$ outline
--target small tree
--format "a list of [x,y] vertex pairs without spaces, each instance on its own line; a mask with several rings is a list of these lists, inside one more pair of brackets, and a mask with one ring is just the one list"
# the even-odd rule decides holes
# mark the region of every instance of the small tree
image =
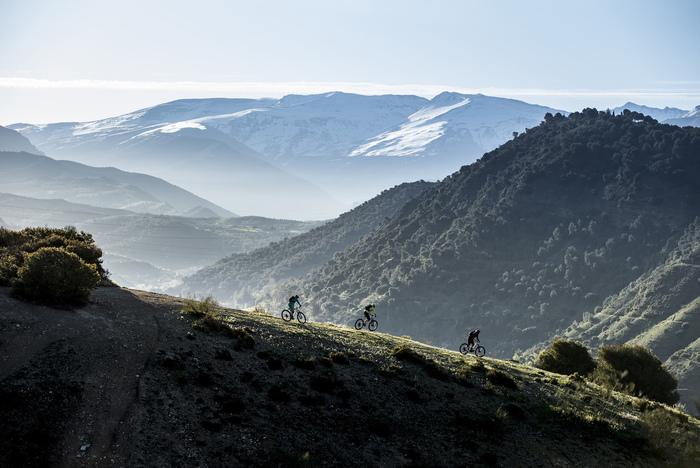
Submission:
[[565,375],[570,375],[577,372],[582,375],[587,375],[595,369],[595,363],[588,350],[583,344],[577,341],[560,338],[552,343],[549,349],[542,351],[539,355],[535,365],[537,368]]
[[676,390],[678,382],[676,378],[667,370],[658,357],[648,350],[638,345],[605,345],[597,352],[601,360],[596,370],[594,380],[601,385],[630,394],[672,405],[679,401],[680,397]]
[[85,263],[78,255],[56,247],[44,247],[27,256],[23,265],[17,272],[17,278],[13,281],[11,294],[15,297],[34,302],[55,306],[63,306],[84,305],[88,303],[90,291],[100,283],[101,278],[95,265]]

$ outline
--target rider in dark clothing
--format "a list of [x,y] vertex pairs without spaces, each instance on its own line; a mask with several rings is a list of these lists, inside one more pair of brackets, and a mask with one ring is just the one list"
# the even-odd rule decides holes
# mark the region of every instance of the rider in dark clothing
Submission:
[[376,318],[375,305],[372,303],[365,307],[364,313],[365,317],[364,324],[368,323],[371,319],[370,314],[373,314]]
[[290,296],[288,306],[293,318],[293,315],[295,307],[295,303],[300,305],[301,306],[300,302],[299,301],[299,295],[296,295],[291,297]]
[[472,351],[476,342],[480,343],[479,336],[480,332],[479,328],[475,330],[471,331],[468,336],[467,343],[469,347],[469,350]]

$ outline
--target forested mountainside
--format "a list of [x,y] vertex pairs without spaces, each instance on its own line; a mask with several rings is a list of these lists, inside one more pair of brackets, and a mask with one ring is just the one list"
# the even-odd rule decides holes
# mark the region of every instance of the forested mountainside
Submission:
[[185,279],[182,285],[174,288],[168,292],[185,295],[191,293],[211,294],[219,301],[231,306],[244,307],[260,299],[264,291],[276,286],[293,278],[299,278],[328,261],[338,252],[353,244],[393,214],[409,200],[427,188],[434,186],[432,182],[419,181],[411,183],[406,183],[384,191],[377,196],[326,224],[301,235],[268,245],[248,253],[238,253],[225,258]]
[[[606,343],[627,343],[638,344],[653,350],[671,372],[679,379],[681,388],[700,390],[700,218],[696,218],[686,231],[663,264],[640,277],[616,295],[609,297],[597,312],[585,314],[579,323],[574,323],[566,332],[566,337],[579,341],[594,349]],[[690,397],[686,392],[685,404],[691,405]]]
[[457,172],[409,202],[392,219],[303,279],[280,288],[266,298],[265,306],[279,308],[290,290],[305,295],[311,319],[347,324],[368,300],[376,303],[382,330],[397,335],[405,334],[446,347],[458,347],[468,329],[480,328],[491,355],[507,358],[560,335],[575,322],[602,309],[606,299],[664,262],[686,229],[700,213],[700,129],[659,124],[653,119],[631,111],[619,115],[589,109],[567,116],[547,114],[544,122]]

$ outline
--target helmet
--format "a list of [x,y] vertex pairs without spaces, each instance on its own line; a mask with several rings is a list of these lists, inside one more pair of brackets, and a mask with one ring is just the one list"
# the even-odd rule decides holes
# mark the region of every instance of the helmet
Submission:
[[296,297],[298,300],[299,296],[300,295],[295,295],[295,299]]
[[475,331],[477,334],[481,332],[479,331],[481,330],[477,329]]

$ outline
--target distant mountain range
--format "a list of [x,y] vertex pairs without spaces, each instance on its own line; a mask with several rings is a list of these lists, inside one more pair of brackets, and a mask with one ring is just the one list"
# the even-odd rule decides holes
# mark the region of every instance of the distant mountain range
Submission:
[[182,277],[233,253],[245,252],[307,231],[325,222],[267,219],[259,217],[240,217],[200,197],[156,177],[109,168],[99,168],[69,161],[60,161],[44,156],[24,137],[15,131],[0,126],[0,188],[8,193],[0,193],[0,226],[11,229],[21,229],[28,226],[62,227],[71,225],[91,233],[104,253],[103,258],[113,280],[122,286],[159,290]]
[[234,253],[246,252],[297,236],[319,226],[325,222],[266,219],[258,217],[194,217],[150,214],[69,202],[59,199],[40,199],[0,193],[0,226],[9,229],[20,229],[30,226],[64,227],[70,225],[92,234],[97,244],[103,251],[104,266],[110,271],[110,278],[122,286],[155,291],[160,291],[179,283],[183,277]]
[[10,126],[28,138],[40,149],[50,155],[92,165],[110,165],[124,170],[156,175],[208,199],[236,213],[299,219],[325,219],[334,217],[386,189],[407,181],[439,179],[510,139],[514,133],[539,124],[545,114],[557,110],[513,100],[476,95],[444,93],[430,100],[414,96],[368,96],[340,93],[328,93],[323,95],[287,96],[280,100],[220,99],[180,100],[109,119],[86,123],[60,123],[45,125],[17,124]]
[[[91,165],[107,165],[163,178],[236,213],[280,218],[313,219],[333,218],[386,189],[408,181],[441,179],[513,138],[515,134],[538,125],[546,113],[567,113],[551,108],[503,98],[445,92],[430,100],[412,95],[370,96],[334,92],[317,95],[288,95],[281,99],[194,99],[174,101],[109,119],[83,123],[59,123],[44,125],[18,124],[9,127],[21,133],[46,154]],[[629,103],[613,110],[619,113],[625,108],[652,116],[661,122],[671,119],[679,126],[698,124],[692,112],[674,108],[656,109]]]
[[124,209],[134,212],[144,212],[158,214],[185,215],[189,213],[198,214],[204,217],[231,217],[236,215],[206,200],[161,179],[143,174],[127,172],[113,168],[97,168],[70,161],[60,161],[36,154],[11,152],[0,152],[0,185],[4,191],[28,197],[61,199],[75,203],[82,203],[100,207]]

